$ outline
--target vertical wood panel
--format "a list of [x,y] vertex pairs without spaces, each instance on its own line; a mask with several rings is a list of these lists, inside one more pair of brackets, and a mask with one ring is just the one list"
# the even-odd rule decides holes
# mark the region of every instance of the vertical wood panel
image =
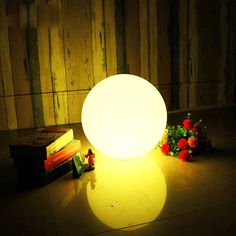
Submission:
[[65,67],[64,46],[64,34],[60,19],[61,13],[60,15],[59,9],[61,9],[61,0],[52,0],[49,2],[47,2],[47,9],[49,9],[49,14],[50,18],[48,23],[50,27],[49,30],[50,59],[51,69],[52,87],[53,91],[67,91],[67,79],[65,71]]
[[38,41],[37,39],[38,35],[37,30],[38,29],[34,28],[27,27],[25,32],[26,34],[27,57],[28,63],[28,76],[30,83],[30,88],[32,93],[40,93],[41,91],[40,73],[39,66]]
[[16,110],[15,97],[13,96],[8,96],[10,97],[5,97],[5,101],[6,113],[7,119],[8,129],[16,129],[18,128],[17,117]]
[[144,0],[139,0],[139,17],[140,27],[139,31],[140,35],[140,75],[141,77],[146,79],[149,80],[149,53],[150,55],[149,49],[149,45],[148,28],[149,30],[148,23],[149,9],[148,5],[148,1]]
[[37,14],[37,0],[32,0],[34,1],[30,1],[28,4],[28,22],[29,20],[28,24],[30,28],[37,28],[38,23],[37,22],[38,17]]
[[150,50],[150,60],[149,58],[150,66],[150,82],[156,85],[158,81],[158,69],[159,65],[158,60],[158,34],[157,15],[157,0],[150,0],[149,3],[149,26]]
[[50,36],[50,47],[51,67],[52,85],[53,91],[67,91],[67,78],[65,72],[64,54],[63,47],[63,33],[61,29],[55,27],[50,29],[49,38]]
[[19,25],[20,29],[24,29],[26,28],[28,23],[28,19],[26,18],[28,18],[27,14],[28,15],[26,3],[25,5],[23,1],[20,1],[19,6]]
[[120,73],[127,73],[126,54],[126,52],[125,47],[126,49],[125,42],[125,11],[124,6],[125,0],[115,0],[115,18],[116,38],[116,42],[117,62],[117,72]]
[[198,76],[199,82],[204,81],[212,81],[217,79],[218,68],[219,62],[218,64],[219,52],[218,53],[219,43],[219,0],[210,0],[206,1],[202,0],[199,0],[199,6],[198,4],[199,9],[198,29],[199,40],[198,45]]
[[102,79],[106,78],[106,67],[105,52],[104,21],[104,17],[103,0],[91,0],[92,16],[92,44],[93,54],[92,52],[93,60],[93,70],[94,82],[95,84],[102,80]]
[[[25,40],[24,31],[21,30],[18,25],[14,24],[9,29],[9,39],[11,50],[12,73],[14,84],[14,88],[15,94],[28,94],[30,91],[30,86],[29,81],[27,77],[27,66],[26,62],[27,58],[26,53]],[[18,9],[19,5],[19,1],[10,1],[9,4],[8,10],[12,20],[15,22],[19,22],[19,14]]]
[[0,3],[0,61],[1,67],[0,71],[1,75],[0,77],[1,81],[0,86],[1,84],[1,90],[0,88],[2,98],[1,99],[1,110],[0,119],[1,125],[0,130],[9,129],[14,129],[18,128],[17,123],[16,110],[15,101],[14,103],[15,98],[11,95],[14,95],[14,91],[12,75],[12,69],[10,49],[9,40],[8,27],[8,23],[6,13],[6,1],[2,0]]
[[14,85],[14,90],[15,94],[29,94],[30,92],[30,85],[29,80],[27,77],[27,63],[26,65],[27,56],[24,31],[20,29],[20,25],[18,25],[20,20],[19,15],[19,4],[20,4],[19,0],[15,1],[12,0],[8,1],[8,13],[10,16],[12,24],[8,29],[9,33],[9,41],[11,52],[11,56],[12,74]]
[[[54,111],[47,119],[52,122],[54,118],[56,124],[62,124],[68,122],[68,110],[67,86],[67,78],[65,69],[64,42],[64,37],[63,30],[61,26],[58,21],[60,17],[58,11],[53,9],[58,9],[61,5],[61,0],[53,0],[50,5],[50,28],[49,32],[50,48],[51,75],[52,81],[52,88],[54,92],[60,92],[54,95]],[[49,108],[52,103],[51,99],[49,102]],[[47,100],[52,97],[47,96]]]
[[116,0],[110,0],[108,1],[104,1],[105,20],[105,24],[106,50],[106,68],[107,76],[109,76],[113,75],[117,73],[117,63],[116,44],[116,36],[115,31],[116,33],[115,24],[115,5],[114,1]]
[[189,11],[188,32],[188,65],[187,63],[189,82],[189,102],[188,106],[191,107],[196,107],[198,103],[198,86],[197,82],[198,78],[198,0],[190,0],[189,3]]
[[32,99],[31,95],[22,95],[20,96],[16,96],[16,112],[17,116],[18,128],[24,128],[35,127],[33,115],[32,103]]
[[179,21],[179,2],[174,0],[170,0],[170,34],[169,38],[170,36],[171,66],[171,109],[178,109],[179,107],[179,27],[178,29]]
[[236,49],[235,45],[236,39],[236,13],[235,15],[236,9],[236,3],[234,0],[230,0],[229,3],[229,39],[227,53],[228,51],[228,64],[227,69],[228,73],[227,90],[227,103],[230,104],[233,102],[235,103],[236,101],[236,78],[235,80],[236,74],[235,62],[236,60]]
[[20,24],[19,23],[19,16],[18,7],[20,0],[8,0],[6,1],[7,13],[7,17],[8,27],[13,27],[18,28]]
[[168,1],[158,0],[157,3],[157,13],[158,35],[158,69],[158,83],[159,89],[163,96],[168,110],[171,108],[171,58],[169,33],[170,21],[170,11],[169,13],[170,6]]
[[[91,1],[86,0],[72,1],[67,1],[63,0],[62,3],[63,16],[64,42],[65,64],[67,79],[67,90],[75,90],[88,89],[92,88],[94,84],[93,77],[93,68],[92,45],[92,40],[91,35],[92,31],[91,16]],[[58,124],[69,123],[68,110],[68,102],[67,93],[59,93],[54,96],[55,113],[56,123]]]
[[169,10],[170,6],[168,1],[158,0],[157,4],[158,28],[158,46],[159,50],[158,59],[159,64],[158,71],[158,83],[161,84],[170,84],[171,80],[171,69],[170,64],[171,66],[170,49],[169,29],[170,25],[170,15]]
[[50,46],[49,37],[49,29],[44,27],[40,27],[37,31],[38,37],[38,46],[39,50],[38,51],[39,61],[40,75],[40,79],[41,89],[42,93],[48,92],[52,92],[52,87],[51,70],[50,51],[50,49],[49,44]]
[[79,91],[75,92],[69,92],[68,95],[68,107],[69,123],[76,123],[81,122],[81,116],[82,106],[85,99],[88,93],[87,91]]
[[63,122],[67,122],[68,120],[67,96],[67,78],[65,72],[65,67],[63,49],[63,34],[62,30],[56,27],[54,27],[50,29],[50,45],[51,67],[52,83],[53,91],[56,92],[60,92],[56,95],[54,95],[54,99],[56,124],[63,124]]
[[37,94],[37,96],[32,96],[32,108],[33,114],[34,126],[39,127],[40,127],[44,125],[43,108],[42,102],[41,87],[40,75],[39,62],[38,46],[37,33],[37,29],[28,27],[26,30],[26,43],[27,47],[28,65],[29,71],[28,69],[28,74],[30,82],[31,92],[33,94]]
[[47,0],[41,0],[37,5],[37,13],[38,17],[37,20],[37,24],[38,28],[43,28],[47,29],[51,27],[50,11],[50,7],[47,3]]
[[[37,6],[37,22],[38,50],[39,61],[40,73],[40,80],[42,95],[41,100],[42,98],[43,116],[44,124],[47,126],[56,124],[55,118],[54,107],[54,100],[52,92],[52,87],[53,81],[52,83],[51,66],[51,52],[52,50],[50,34],[50,29],[52,26],[50,14],[50,7],[45,0],[40,2]],[[64,54],[63,57],[64,59]]]
[[15,94],[29,94],[30,92],[30,86],[29,79],[27,73],[27,62],[26,64],[27,59],[25,42],[24,31],[19,28],[13,27],[9,29],[9,39],[11,50],[12,75],[13,77]]
[[54,104],[55,116],[56,124],[58,125],[63,124],[67,124],[68,122],[68,97],[67,92],[58,92],[53,94],[54,98]]
[[49,0],[51,1],[45,0],[39,0],[37,3],[37,26],[40,27],[48,28],[57,27],[61,26],[62,21],[61,17],[62,17],[61,13],[62,13],[61,9],[62,7],[61,0]]
[[1,24],[2,26],[0,30],[0,56],[2,68],[2,76],[3,88],[5,96],[13,95],[14,94],[14,90],[12,78],[12,72],[10,54],[9,40],[8,29],[7,27],[8,25],[6,13],[6,0],[2,0],[1,2],[0,0],[0,8]]
[[93,80],[92,61],[91,23],[90,1],[86,0],[70,1],[63,0],[62,3],[63,14],[64,40],[65,61],[67,78],[67,86],[68,90],[72,90],[87,89],[92,88],[94,84]]
[[53,93],[45,93],[47,94],[42,94],[43,113],[44,117],[45,126],[49,126],[54,125],[56,124],[55,117],[54,104],[54,100]]
[[4,96],[3,83],[2,69],[1,60],[1,54],[0,57],[0,97]]
[[4,21],[5,23],[6,12],[5,14],[6,10],[5,3],[6,5],[5,0],[3,1],[4,0],[0,1],[0,28],[1,32],[2,30],[5,26],[5,25]]
[[225,98],[227,97],[226,90],[227,70],[227,55],[228,39],[229,29],[227,20],[229,16],[228,15],[228,7],[227,2],[223,1],[220,1],[220,23],[219,27],[220,35],[220,49],[219,64],[218,83],[218,91],[217,100],[219,104],[225,104],[227,99]]
[[188,43],[187,45],[188,39],[188,17],[189,17],[188,13],[189,9],[188,8],[189,6],[187,1],[179,1],[179,81],[180,85],[179,94],[180,94],[179,99],[179,107],[185,110],[188,106],[188,76],[187,72],[188,56]]
[[136,0],[126,0],[125,3],[125,39],[126,53],[127,71],[128,73],[136,75],[140,75],[140,52],[139,47],[140,49],[139,24],[139,2]]
[[0,130],[4,130],[8,129],[7,118],[6,114],[6,110],[5,99],[2,97],[0,97],[0,109],[1,113],[4,113],[0,115]]
[[[216,87],[215,84],[217,84],[218,76],[219,60],[219,0],[209,0],[207,1],[199,0],[199,7],[198,32],[199,36],[198,51],[198,78],[199,82],[198,103],[200,105],[211,105],[217,103],[217,94],[212,97],[211,90]],[[212,83],[205,83],[209,81]]]

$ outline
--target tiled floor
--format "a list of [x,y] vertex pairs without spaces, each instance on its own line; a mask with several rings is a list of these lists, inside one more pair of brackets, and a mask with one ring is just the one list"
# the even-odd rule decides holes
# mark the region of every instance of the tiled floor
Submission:
[[[73,179],[71,172],[44,187],[33,189],[22,189],[18,186],[14,167],[10,158],[7,144],[15,141],[18,137],[29,134],[32,130],[24,130],[5,132],[0,132],[0,219],[0,235],[129,235],[158,235],[162,236],[169,235],[236,235],[236,120],[236,106],[219,109],[192,111],[192,117],[196,120],[202,118],[208,127],[208,133],[214,145],[214,150],[196,157],[192,162],[182,162],[175,158],[169,158],[161,154],[159,149],[155,149],[145,156],[136,161],[118,161],[105,157],[96,151],[96,171],[86,173],[79,179]],[[82,140],[82,153],[86,152],[89,145],[84,136],[80,125],[73,125],[75,137]],[[175,124],[182,121],[186,113],[169,113],[168,118],[169,123]]]

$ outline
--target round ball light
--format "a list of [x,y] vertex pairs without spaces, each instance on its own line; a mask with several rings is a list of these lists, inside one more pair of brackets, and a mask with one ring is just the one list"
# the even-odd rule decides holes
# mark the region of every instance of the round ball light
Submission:
[[166,126],[167,118],[166,106],[162,97],[157,89],[153,85],[143,78],[134,75],[126,74],[119,74],[106,78],[94,86],[85,99],[82,109],[82,126],[85,134],[90,143],[100,152],[110,157],[120,159],[128,159],[142,156],[154,148],[163,134]]

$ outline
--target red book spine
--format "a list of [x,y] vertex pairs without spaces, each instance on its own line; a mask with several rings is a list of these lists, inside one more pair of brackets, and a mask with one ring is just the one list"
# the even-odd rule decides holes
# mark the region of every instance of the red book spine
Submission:
[[46,160],[44,160],[45,171],[48,171],[65,161],[67,160],[78,152],[81,151],[81,144],[79,140],[77,140],[77,141],[71,144],[70,144],[61,150],[54,154]]

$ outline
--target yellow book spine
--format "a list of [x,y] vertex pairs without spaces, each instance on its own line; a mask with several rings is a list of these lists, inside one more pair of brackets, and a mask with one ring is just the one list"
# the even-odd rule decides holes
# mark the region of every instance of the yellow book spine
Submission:
[[70,130],[57,139],[52,143],[46,147],[46,151],[47,157],[48,158],[52,155],[57,152],[61,149],[71,141],[72,141],[74,137],[73,133],[73,129],[70,129]]

